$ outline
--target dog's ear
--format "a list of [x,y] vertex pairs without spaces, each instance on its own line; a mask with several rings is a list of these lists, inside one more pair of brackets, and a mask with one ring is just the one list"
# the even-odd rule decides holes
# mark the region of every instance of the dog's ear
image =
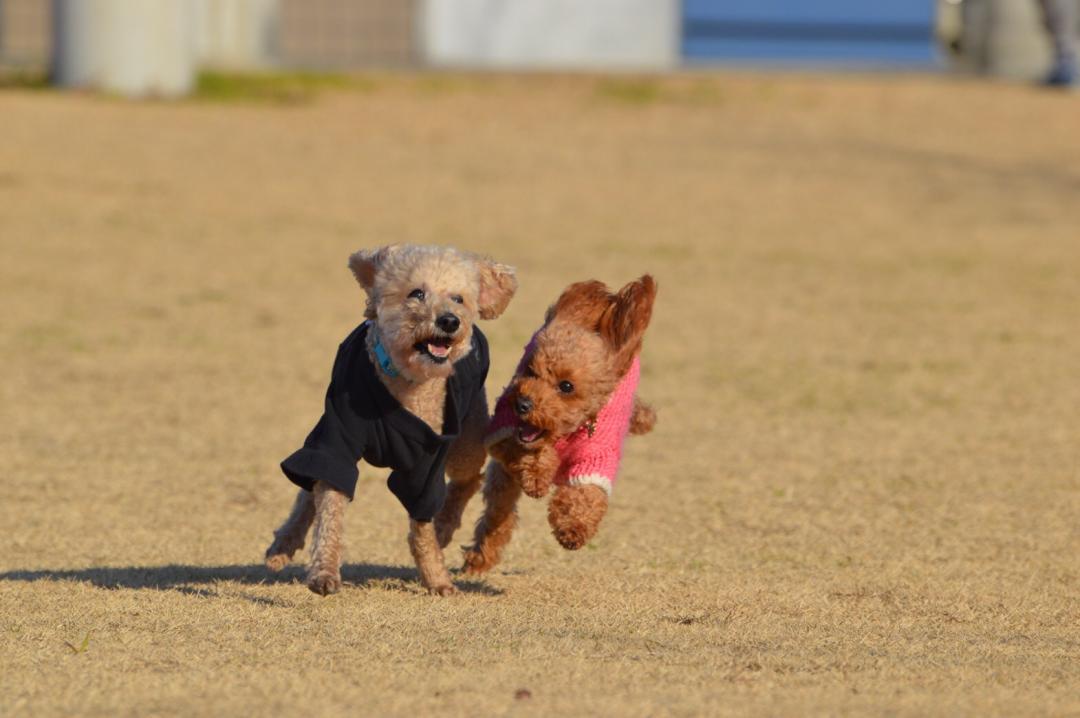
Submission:
[[604,313],[608,310],[613,298],[607,286],[598,280],[590,280],[575,283],[566,288],[554,304],[548,309],[544,323],[550,322],[554,317],[558,316],[595,332]]
[[373,287],[376,274],[381,264],[385,262],[394,249],[393,244],[373,250],[359,250],[350,255],[348,265],[361,287],[365,290],[369,290]]
[[608,308],[600,318],[598,331],[616,355],[616,371],[621,374],[629,368],[634,356],[640,352],[643,337],[650,321],[657,288],[655,281],[650,275],[643,275],[641,278],[624,286],[613,298]]
[[485,320],[494,319],[500,316],[506,308],[517,290],[518,284],[513,267],[484,258],[477,261],[479,277],[478,307],[480,318]]

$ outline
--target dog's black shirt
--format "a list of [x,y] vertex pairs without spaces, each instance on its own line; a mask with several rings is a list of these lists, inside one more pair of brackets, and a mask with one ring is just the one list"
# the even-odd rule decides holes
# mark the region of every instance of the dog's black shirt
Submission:
[[283,461],[281,467],[287,477],[301,488],[311,491],[316,481],[324,481],[353,499],[358,474],[357,462],[362,458],[373,466],[392,468],[387,484],[414,520],[429,521],[441,509],[446,493],[444,473],[446,459],[451,443],[459,435],[462,423],[482,390],[489,366],[489,357],[486,339],[477,327],[473,327],[471,352],[454,364],[454,373],[447,381],[442,434],[436,434],[426,423],[403,407],[380,380],[366,350],[365,338],[370,323],[366,322],[353,331],[338,348],[326,397],[324,413],[299,450]]

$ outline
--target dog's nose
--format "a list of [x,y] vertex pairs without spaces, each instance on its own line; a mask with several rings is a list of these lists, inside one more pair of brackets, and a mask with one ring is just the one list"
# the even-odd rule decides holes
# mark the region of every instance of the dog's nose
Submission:
[[515,409],[518,414],[519,415],[523,416],[529,413],[533,407],[533,402],[527,397],[523,395],[519,395],[515,402]]
[[448,334],[453,334],[460,328],[460,319],[452,313],[446,313],[439,316],[436,321],[437,327]]

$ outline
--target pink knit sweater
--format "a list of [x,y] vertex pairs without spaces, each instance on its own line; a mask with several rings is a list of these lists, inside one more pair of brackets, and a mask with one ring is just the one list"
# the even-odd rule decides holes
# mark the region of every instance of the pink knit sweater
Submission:
[[[620,463],[623,443],[628,432],[633,410],[633,403],[640,376],[640,361],[636,356],[629,369],[597,416],[591,432],[587,424],[556,441],[554,448],[562,461],[553,482],[557,485],[597,485],[610,496]],[[508,394],[505,390],[496,403],[494,414],[485,438],[485,445],[490,446],[513,434],[518,423],[517,417],[510,404]]]

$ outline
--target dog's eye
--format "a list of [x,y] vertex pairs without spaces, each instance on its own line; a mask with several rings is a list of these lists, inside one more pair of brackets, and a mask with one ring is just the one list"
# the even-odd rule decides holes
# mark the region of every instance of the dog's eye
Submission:
[[451,295],[450,299],[454,302],[458,304],[463,304],[463,297],[460,295]]
[[564,380],[559,382],[558,387],[561,392],[565,394],[571,394],[574,390],[574,385],[569,381]]
[[415,299],[420,301],[424,301],[426,295],[424,291],[420,288],[416,288],[409,293],[408,298]]

